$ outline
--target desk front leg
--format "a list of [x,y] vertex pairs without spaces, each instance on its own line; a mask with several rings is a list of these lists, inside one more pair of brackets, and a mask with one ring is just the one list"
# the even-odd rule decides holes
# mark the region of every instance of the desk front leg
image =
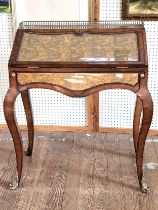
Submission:
[[4,103],[4,113],[7,124],[13,139],[16,154],[17,172],[17,179],[14,181],[10,183],[10,189],[16,189],[19,185],[21,177],[22,172],[23,158],[23,150],[22,139],[19,131],[17,126],[17,122],[15,117],[15,113],[14,106],[16,98],[20,93],[17,89],[16,87],[10,87],[8,91],[5,98]]
[[147,88],[146,86],[146,88],[142,88],[137,94],[140,99],[142,103],[143,114],[142,121],[138,138],[138,141],[136,147],[136,161],[138,178],[140,187],[142,191],[142,192],[146,193],[150,191],[150,190],[147,185],[143,182],[143,158],[145,142],[149,129],[151,124],[153,113],[153,104],[151,96]]
[[27,156],[31,156],[32,154],[34,139],[34,132],[33,117],[32,109],[31,105],[31,101],[30,97],[29,90],[25,90],[21,92],[22,99],[24,107],[27,123],[28,131],[28,147],[26,152],[25,152]]

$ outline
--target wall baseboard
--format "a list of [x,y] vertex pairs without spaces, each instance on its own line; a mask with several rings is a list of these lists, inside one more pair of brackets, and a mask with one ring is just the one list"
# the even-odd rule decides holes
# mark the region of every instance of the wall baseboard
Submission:
[[[131,128],[100,128],[99,131],[105,133],[103,132],[116,133],[121,133],[128,134],[132,134],[133,129]],[[149,134],[147,135],[154,136],[158,136],[158,130],[151,130],[153,129],[149,130]]]
[[[82,132],[91,131],[88,126],[83,127],[75,126],[40,126],[36,125],[35,127],[34,125],[35,131],[42,132],[46,132],[61,131],[78,132]],[[132,129],[130,128],[101,128],[103,127],[99,128],[99,132],[106,133],[106,132],[113,133],[121,133],[132,134]],[[158,136],[158,130],[150,130],[149,133],[149,135],[156,136]],[[2,125],[1,123],[0,128],[0,130],[2,131],[8,130],[8,129],[7,125]],[[25,131],[27,130],[27,126],[25,125],[21,125],[19,126],[20,130]]]

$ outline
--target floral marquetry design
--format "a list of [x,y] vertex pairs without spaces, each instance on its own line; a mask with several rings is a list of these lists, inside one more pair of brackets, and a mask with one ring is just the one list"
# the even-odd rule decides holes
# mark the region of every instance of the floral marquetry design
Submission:
[[84,33],[79,35],[71,34],[62,34],[58,35],[52,34],[38,34],[24,33],[18,57],[18,61],[24,61],[59,62],[99,62],[122,61],[139,61],[138,44],[137,34],[135,33],[100,34],[96,34]]
[[63,74],[59,73],[19,73],[18,76],[18,83],[21,85],[25,85],[31,83],[40,83],[38,82],[44,83],[48,83],[61,86],[71,90],[83,90],[91,88],[102,84],[111,83],[121,83],[123,82],[132,85],[136,85],[138,81],[138,74],[132,73],[127,74],[119,73],[103,73],[97,74],[93,73],[87,74],[89,73],[65,73]]

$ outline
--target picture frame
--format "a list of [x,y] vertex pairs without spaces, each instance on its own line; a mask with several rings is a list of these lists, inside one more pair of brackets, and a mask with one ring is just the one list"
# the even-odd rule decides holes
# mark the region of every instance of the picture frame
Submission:
[[158,0],[122,0],[122,18],[125,19],[137,19],[154,20],[158,20]]
[[11,11],[11,0],[0,0],[0,13],[10,13]]

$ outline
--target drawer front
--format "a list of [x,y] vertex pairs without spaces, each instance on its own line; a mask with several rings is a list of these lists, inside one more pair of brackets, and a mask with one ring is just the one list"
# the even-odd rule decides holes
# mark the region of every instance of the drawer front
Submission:
[[18,73],[18,83],[21,85],[25,85],[31,83],[47,83],[61,86],[71,90],[83,90],[91,88],[99,85],[113,83],[124,83],[135,86],[138,82],[138,74],[134,73],[102,73],[98,74],[92,73],[45,73]]

